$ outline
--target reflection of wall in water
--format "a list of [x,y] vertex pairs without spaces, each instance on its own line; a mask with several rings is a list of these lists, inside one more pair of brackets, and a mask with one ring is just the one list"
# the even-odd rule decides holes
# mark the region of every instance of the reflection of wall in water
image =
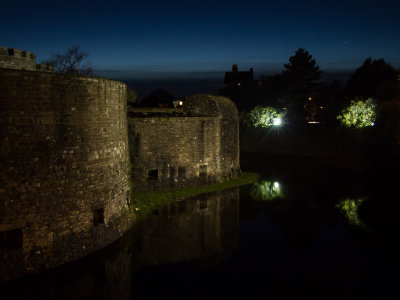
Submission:
[[202,195],[174,203],[168,206],[162,207],[146,220],[141,226],[136,234],[138,238],[134,244],[135,250],[135,264],[142,265],[155,265],[189,261],[215,255],[219,256],[221,260],[235,247],[237,242],[239,215],[239,189],[229,189],[224,191]]
[[32,276],[1,283],[0,288],[2,295],[9,295],[10,298],[4,299],[46,300],[63,299],[93,299],[100,300],[104,299],[127,300],[131,299],[132,290],[131,285],[132,271],[131,266],[132,256],[130,240],[130,233],[126,236],[104,249],[83,258],[56,268]]

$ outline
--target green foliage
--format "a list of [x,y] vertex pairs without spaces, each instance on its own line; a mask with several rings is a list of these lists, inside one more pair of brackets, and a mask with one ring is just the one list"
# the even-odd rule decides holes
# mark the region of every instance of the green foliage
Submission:
[[337,118],[340,122],[342,126],[360,128],[369,126],[373,126],[375,121],[376,115],[376,106],[375,101],[371,98],[366,99],[368,100],[363,100],[359,98],[355,98],[357,99],[352,100],[350,106],[342,110],[341,114],[338,115]]
[[282,112],[278,112],[275,108],[271,107],[268,107],[256,106],[249,112],[246,119],[245,118],[245,123],[249,124],[255,127],[269,127],[275,125],[281,125],[282,120],[284,113]]
[[268,181],[261,181],[263,182],[258,182],[253,184],[250,191],[250,195],[253,199],[258,200],[266,201],[270,201],[277,198],[282,197],[281,190],[280,186],[278,182]]
[[131,204],[136,212],[138,217],[144,217],[154,209],[162,205],[165,205],[176,201],[182,199],[195,196],[200,194],[219,191],[230,188],[237,187],[255,182],[259,178],[259,174],[250,172],[246,172],[237,178],[229,180],[219,184],[208,185],[204,186],[183,188],[164,191],[132,191],[132,202]]
[[132,89],[127,88],[127,101],[128,105],[132,105],[135,101],[136,99],[136,95],[135,91],[131,90]]
[[365,200],[365,198],[353,199],[351,199],[347,198],[338,203],[336,206],[347,219],[349,223],[350,224],[357,227],[365,229],[367,229],[367,227],[362,220],[361,221],[358,214],[358,210],[360,206]]

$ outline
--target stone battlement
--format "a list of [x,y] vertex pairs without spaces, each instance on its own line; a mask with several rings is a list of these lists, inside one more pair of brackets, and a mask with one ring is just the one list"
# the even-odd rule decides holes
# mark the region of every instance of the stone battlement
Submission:
[[0,47],[0,69],[12,69],[25,70],[36,71],[49,72],[53,72],[53,67],[42,64],[36,64],[36,55],[33,53],[28,51],[12,48]]

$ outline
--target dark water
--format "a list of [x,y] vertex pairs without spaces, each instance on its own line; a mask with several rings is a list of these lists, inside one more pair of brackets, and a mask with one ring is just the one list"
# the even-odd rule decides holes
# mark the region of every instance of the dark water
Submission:
[[[202,298],[253,299],[398,299],[399,259],[397,213],[388,198],[397,190],[396,177],[390,177],[385,166],[372,167],[366,172],[351,172],[310,165],[304,162],[287,164],[274,160],[269,162],[247,161],[248,167],[263,172],[263,178],[256,184],[184,200],[158,209],[146,220],[139,224],[125,237],[109,247],[90,256],[44,273],[0,284],[0,299],[198,299]],[[382,203],[377,205],[375,199],[381,199]]]

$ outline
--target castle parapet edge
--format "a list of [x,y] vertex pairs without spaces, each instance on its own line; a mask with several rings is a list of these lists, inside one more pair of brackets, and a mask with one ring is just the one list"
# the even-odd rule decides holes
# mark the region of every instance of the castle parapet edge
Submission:
[[0,69],[10,69],[25,70],[36,71],[49,72],[53,72],[53,67],[51,66],[36,63],[36,55],[31,52],[13,48],[0,47]]
[[27,57],[22,56],[22,52],[14,51],[14,57],[25,61],[24,68],[0,68],[0,142],[0,280],[7,280],[39,271],[68,262],[102,248],[121,237],[130,227],[132,222],[128,196],[129,192],[128,175],[129,157],[127,127],[126,85],[121,82],[99,78],[91,78],[30,70],[34,65],[34,55],[26,51]]

